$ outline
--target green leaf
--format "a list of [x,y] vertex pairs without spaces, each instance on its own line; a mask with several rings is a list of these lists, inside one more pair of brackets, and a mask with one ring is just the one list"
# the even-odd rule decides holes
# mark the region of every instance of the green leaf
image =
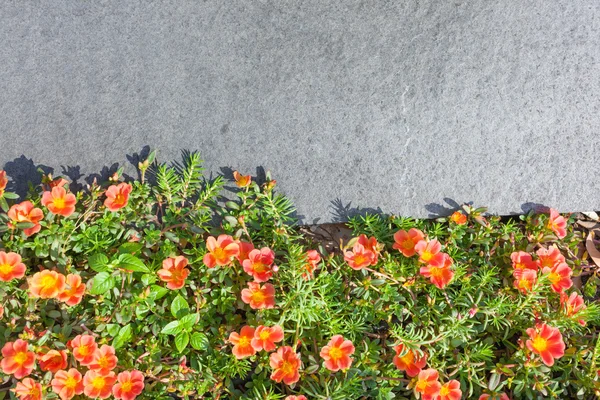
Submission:
[[129,271],[136,272],[145,272],[149,273],[150,271],[143,262],[143,261],[136,257],[130,254],[122,254],[117,258],[118,266],[119,267]]
[[91,293],[93,294],[100,295],[105,293],[115,287],[115,280],[113,276],[108,272],[100,272],[93,278]]
[[20,222],[16,224],[16,227],[20,229],[27,229],[31,228],[35,226],[35,224],[31,222]]
[[205,334],[198,332],[196,332],[192,334],[190,342],[192,347],[197,350],[204,350],[208,347],[209,343],[207,336]]
[[180,325],[183,330],[191,330],[198,321],[199,319],[199,314],[188,314],[190,315],[186,315],[180,319]]
[[9,192],[5,192],[3,195],[4,198],[9,199],[18,199],[19,197],[19,195],[15,193]]
[[124,243],[118,248],[118,252],[122,254],[132,254],[132,255],[137,253],[140,252],[143,247],[144,246],[140,243],[132,242],[128,242]]
[[120,348],[123,346],[128,343],[131,339],[133,335],[132,334],[132,328],[130,324],[128,324],[120,329],[118,333],[113,340],[112,346],[116,349]]
[[186,348],[189,342],[189,333],[184,331],[185,332],[180,332],[175,338],[175,344],[178,351],[181,352]]
[[164,327],[161,331],[162,334],[175,335],[182,331],[182,329],[179,321],[172,321]]
[[109,267],[109,260],[107,256],[101,253],[100,253],[92,255],[88,259],[88,263],[91,269],[97,272],[103,272],[108,271]]
[[172,315],[176,318],[181,319],[181,317],[187,314],[189,314],[189,306],[187,302],[181,295],[177,295],[177,296],[173,301],[171,304],[171,311]]
[[154,296],[154,300],[156,300],[160,299],[169,293],[169,289],[157,285],[153,285],[151,286],[151,290],[150,294]]
[[152,274],[143,274],[141,278],[142,283],[147,286],[148,286],[156,282],[157,278],[156,279],[156,275]]

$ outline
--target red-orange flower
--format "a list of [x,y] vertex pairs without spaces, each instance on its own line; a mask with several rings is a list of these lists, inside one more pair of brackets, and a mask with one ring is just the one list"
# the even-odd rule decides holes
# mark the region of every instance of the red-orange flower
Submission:
[[502,392],[503,393],[492,394],[494,395],[486,394],[482,394],[479,398],[479,400],[510,400],[510,398],[506,394]]
[[105,399],[111,396],[113,384],[115,383],[116,379],[115,373],[111,371],[106,375],[101,375],[96,371],[90,370],[86,372],[83,381],[84,389],[84,393],[87,397]]
[[418,242],[423,241],[425,237],[422,231],[416,228],[412,228],[408,231],[402,230],[397,231],[394,235],[394,243],[392,247],[398,250],[406,257],[411,257],[416,254],[415,246]]
[[399,344],[393,348],[396,353],[393,359],[393,362],[397,369],[401,371],[405,371],[409,377],[414,377],[418,375],[421,370],[425,367],[427,360],[427,355],[423,354],[421,357],[415,352],[411,350],[407,349],[405,354],[401,356],[405,349],[405,347],[403,344]]
[[555,292],[560,293],[569,288],[573,285],[572,279],[571,281],[572,269],[565,263],[560,263],[551,268],[547,267],[543,268],[542,273],[547,274],[551,283],[551,287]]
[[298,356],[290,346],[282,346],[275,352],[270,354],[270,365],[273,370],[271,375],[271,379],[276,382],[283,382],[288,385],[291,385],[299,380],[299,371],[301,364],[300,358]]
[[4,170],[0,170],[0,197],[2,197],[8,183],[8,179],[5,171]]
[[162,268],[157,273],[159,277],[162,281],[167,282],[167,288],[174,290],[180,289],[184,286],[186,278],[187,278],[190,272],[186,267],[188,264],[188,259],[183,256],[179,256],[175,257],[170,257],[164,260],[163,259]]
[[42,371],[49,371],[54,373],[67,367],[67,355],[66,351],[62,350],[54,350],[52,349],[43,354],[39,354],[37,358],[38,362]]
[[415,246],[415,250],[419,255],[419,261],[433,266],[439,266],[443,265],[444,261],[443,253],[440,253],[441,249],[441,245],[437,239],[434,239],[429,241],[425,240],[419,241]]
[[42,198],[42,205],[46,206],[51,213],[66,217],[70,216],[75,210],[76,199],[75,195],[71,193],[67,193],[63,187],[57,186],[50,191],[44,191]]
[[19,254],[12,252],[7,253],[3,251],[0,251],[0,281],[3,281],[7,282],[13,279],[20,279],[24,277],[26,269],[26,265],[21,262],[21,257]]
[[439,392],[438,397],[437,395],[436,400],[460,400],[462,395],[462,391],[460,389],[460,382],[456,380],[450,380],[450,381],[442,385]]
[[291,396],[287,396],[284,400],[307,400],[307,398],[303,395],[297,395],[299,396],[293,395],[289,395]]
[[113,386],[112,391],[114,397],[118,400],[132,400],[142,393],[144,388],[144,376],[140,371],[136,370],[126,371],[120,373],[117,378],[118,382]]
[[320,352],[320,356],[325,360],[325,367],[334,372],[340,370],[345,370],[349,368],[353,360],[350,356],[355,352],[355,348],[353,344],[350,340],[345,340],[342,335],[334,335],[326,346],[323,347]]
[[74,274],[68,274],[66,278],[66,287],[58,296],[58,300],[65,303],[70,306],[78,305],[81,301],[85,292],[86,287],[82,280],[80,275]]
[[535,253],[538,255],[539,261],[541,268],[549,267],[550,268],[558,264],[565,262],[565,258],[557,247],[553,246],[546,249],[542,247]]
[[272,265],[276,254],[270,249],[264,246],[261,250],[255,249],[249,253],[248,259],[243,261],[243,268],[246,273],[253,276],[256,282],[266,282],[272,277],[273,271]]
[[24,377],[29,375],[33,370],[36,358],[34,352],[28,351],[28,343],[22,339],[18,339],[14,342],[7,342],[3,347],[1,351],[3,357],[0,363],[3,373],[9,375],[13,374],[16,379],[21,379]]
[[284,337],[284,333],[282,327],[278,325],[275,325],[271,327],[261,325],[256,328],[251,343],[252,347],[257,351],[264,350],[268,352],[276,350],[276,342],[282,341]]
[[241,265],[243,265],[244,260],[248,259],[249,254],[254,248],[253,244],[248,242],[238,240],[238,241],[235,242],[238,244],[239,248],[239,252],[236,258],[240,264]]
[[34,226],[30,228],[24,229],[23,231],[26,236],[30,236],[40,231],[42,226],[38,222],[43,219],[44,216],[42,210],[34,207],[33,203],[30,201],[24,201],[20,203],[13,205],[9,210],[7,214],[10,219],[14,224],[24,222],[29,222],[34,224]]
[[514,287],[520,291],[525,294],[532,290],[533,286],[537,281],[537,272],[531,269],[524,269],[518,278],[514,282]]
[[315,250],[307,250],[306,257],[306,263],[303,267],[307,270],[302,275],[304,279],[308,279],[312,277],[314,272],[318,265],[321,260],[320,254]]
[[274,286],[268,283],[262,286],[256,282],[248,282],[248,288],[242,290],[241,296],[244,303],[249,304],[252,309],[267,309],[274,308],[275,304],[275,297],[274,299],[275,291]]
[[416,392],[420,393],[422,400],[434,400],[438,394],[441,388],[441,384],[438,380],[439,374],[435,369],[429,368],[430,369],[423,370],[419,373],[415,387]]
[[553,231],[557,236],[560,240],[566,236],[566,219],[558,213],[558,211],[554,209],[550,209],[550,214],[547,226],[547,228]]
[[372,251],[368,250],[362,245],[359,243],[355,243],[351,251],[346,251],[344,254],[344,259],[352,269],[358,270],[371,265],[373,260],[375,256]]
[[466,223],[467,221],[467,216],[459,211],[455,211],[450,217],[450,220],[457,224],[458,225],[462,225]]
[[226,266],[230,264],[234,257],[238,256],[240,251],[238,243],[229,235],[219,235],[217,239],[211,236],[207,237],[206,246],[208,253],[204,254],[203,261],[208,268],[212,268],[216,266]]
[[35,273],[29,281],[29,290],[32,297],[46,299],[57,297],[65,288],[66,276],[55,271],[43,270],[43,271]]
[[239,334],[236,332],[231,333],[228,340],[234,345],[232,349],[232,354],[238,359],[240,359],[251,356],[255,354],[257,350],[253,347],[251,343],[254,337],[255,329],[249,326],[243,326]]
[[[569,296],[568,296],[563,292],[560,297],[560,301],[567,316],[570,317],[576,316],[578,313],[586,308],[583,297],[574,292]],[[586,326],[586,322],[582,319],[577,320],[582,326]]]
[[554,360],[560,358],[564,355],[565,345],[561,334],[559,330],[544,323],[538,325],[537,329],[529,328],[526,331],[530,338],[526,343],[527,348],[535,354],[540,355],[544,364],[550,367],[554,365]]
[[43,396],[43,390],[41,384],[37,382],[30,378],[26,378],[22,381],[17,383],[16,387],[13,390],[16,396],[21,400],[42,400]]
[[105,193],[106,197],[104,204],[110,211],[117,211],[127,206],[128,202],[129,196],[132,190],[132,186],[124,182],[117,185],[112,185],[107,189]]
[[106,375],[117,366],[118,360],[116,356],[114,347],[107,345],[103,345],[94,352],[94,356],[92,362],[88,366],[88,368],[97,372],[102,375]]
[[360,234],[357,240],[357,243],[363,246],[366,250],[371,252],[372,256],[371,265],[377,265],[378,259],[380,252],[380,246],[375,237],[368,238],[365,234]]
[[530,269],[536,271],[539,269],[539,263],[533,260],[531,254],[521,251],[511,253],[511,258],[513,269],[513,276],[518,279],[522,273],[524,269]]
[[95,354],[98,347],[93,336],[89,335],[77,335],[74,339],[70,341],[70,345],[73,351],[73,356],[81,365],[86,366],[90,365],[94,360]]
[[452,260],[448,254],[442,253],[437,253],[436,257],[442,254],[443,261],[441,265],[435,266],[430,264],[426,266],[420,268],[420,274],[425,277],[430,279],[433,284],[440,289],[444,289],[446,285],[448,285],[454,276],[454,272],[451,270]]
[[247,176],[242,175],[237,171],[233,171],[233,176],[237,186],[241,188],[248,187],[251,183],[251,175],[245,175]]
[[52,390],[63,400],[70,400],[76,395],[82,394],[84,390],[82,374],[75,368],[72,368],[67,371],[58,371],[51,382]]

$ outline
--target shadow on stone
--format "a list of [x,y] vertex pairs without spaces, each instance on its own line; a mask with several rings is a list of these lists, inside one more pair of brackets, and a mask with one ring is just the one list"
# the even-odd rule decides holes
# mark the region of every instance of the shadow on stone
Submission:
[[145,145],[139,153],[134,153],[130,155],[126,155],[126,157],[129,163],[134,167],[136,171],[138,176],[138,180],[141,180],[141,174],[139,169],[138,168],[138,164],[143,161],[145,161],[148,157],[151,151],[151,149],[149,145]]
[[526,202],[521,205],[521,210],[526,214],[533,210],[536,213],[549,213],[551,208],[547,206],[539,203],[531,202]]
[[[429,212],[428,218],[434,218],[445,217],[451,215],[455,211],[461,208],[461,204],[450,198],[445,197],[443,200],[448,206],[443,205],[438,203],[430,203],[425,205],[425,209]],[[472,205],[472,201],[467,203],[462,203],[465,204]]]
[[62,175],[66,176],[72,181],[69,185],[69,189],[75,192],[79,191],[83,189],[83,185],[79,181],[79,179],[84,178],[84,174],[81,173],[81,167],[77,165],[78,166],[61,166],[62,170]]
[[[376,209],[372,208],[368,208],[352,207],[352,202],[345,204],[341,199],[337,198],[330,202],[331,214],[333,215],[332,222],[336,223],[343,222],[347,222],[350,218],[358,216],[363,216],[367,214],[378,214],[387,218],[388,214],[385,214],[379,207]],[[315,220],[311,223],[316,224],[319,222]]]
[[8,185],[7,190],[17,193],[22,199],[27,193],[30,186],[35,187],[41,184],[43,174],[49,174],[54,172],[53,168],[40,164],[36,165],[32,159],[28,159],[25,155],[21,155],[20,157],[8,162],[3,166],[8,176],[13,179]]

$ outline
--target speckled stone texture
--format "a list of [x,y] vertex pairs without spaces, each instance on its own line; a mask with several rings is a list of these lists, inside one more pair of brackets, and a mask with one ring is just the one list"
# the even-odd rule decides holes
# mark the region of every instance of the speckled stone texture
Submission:
[[206,0],[134,1],[5,0],[0,3],[0,162],[14,179],[31,178],[38,166],[83,179],[117,162],[135,175],[130,160],[146,146],[159,149],[161,161],[179,160],[181,149],[200,150],[212,174],[238,169],[255,175],[258,167],[271,170],[280,190],[292,198],[304,223],[337,221],[365,209],[415,216],[436,216],[463,202],[489,206],[491,212],[508,215],[541,203],[565,211],[600,209],[600,180],[597,173],[600,159],[600,2],[596,0],[469,1],[409,0],[316,0],[238,1]]

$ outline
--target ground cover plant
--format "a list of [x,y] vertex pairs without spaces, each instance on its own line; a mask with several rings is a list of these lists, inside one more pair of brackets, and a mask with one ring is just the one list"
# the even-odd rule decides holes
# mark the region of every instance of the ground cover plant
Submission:
[[[195,152],[173,166],[155,163],[153,153],[139,165],[140,179],[124,182],[119,171],[106,182],[96,182],[74,194],[65,179],[45,176],[41,187],[32,187],[26,199],[17,199],[5,174],[0,171],[0,348],[0,398],[39,399],[103,398],[131,399],[420,399],[594,398],[599,391],[600,313],[596,298],[597,281],[594,251],[586,250],[582,231],[574,229],[574,218],[551,211],[503,219],[466,205],[447,219],[425,220],[378,215],[355,216],[347,223],[354,236],[335,248],[314,240],[295,224],[293,204],[276,191],[276,182],[268,176],[263,182],[234,172],[234,181],[203,178],[200,158]],[[235,193],[228,201],[220,197],[227,185]]]

